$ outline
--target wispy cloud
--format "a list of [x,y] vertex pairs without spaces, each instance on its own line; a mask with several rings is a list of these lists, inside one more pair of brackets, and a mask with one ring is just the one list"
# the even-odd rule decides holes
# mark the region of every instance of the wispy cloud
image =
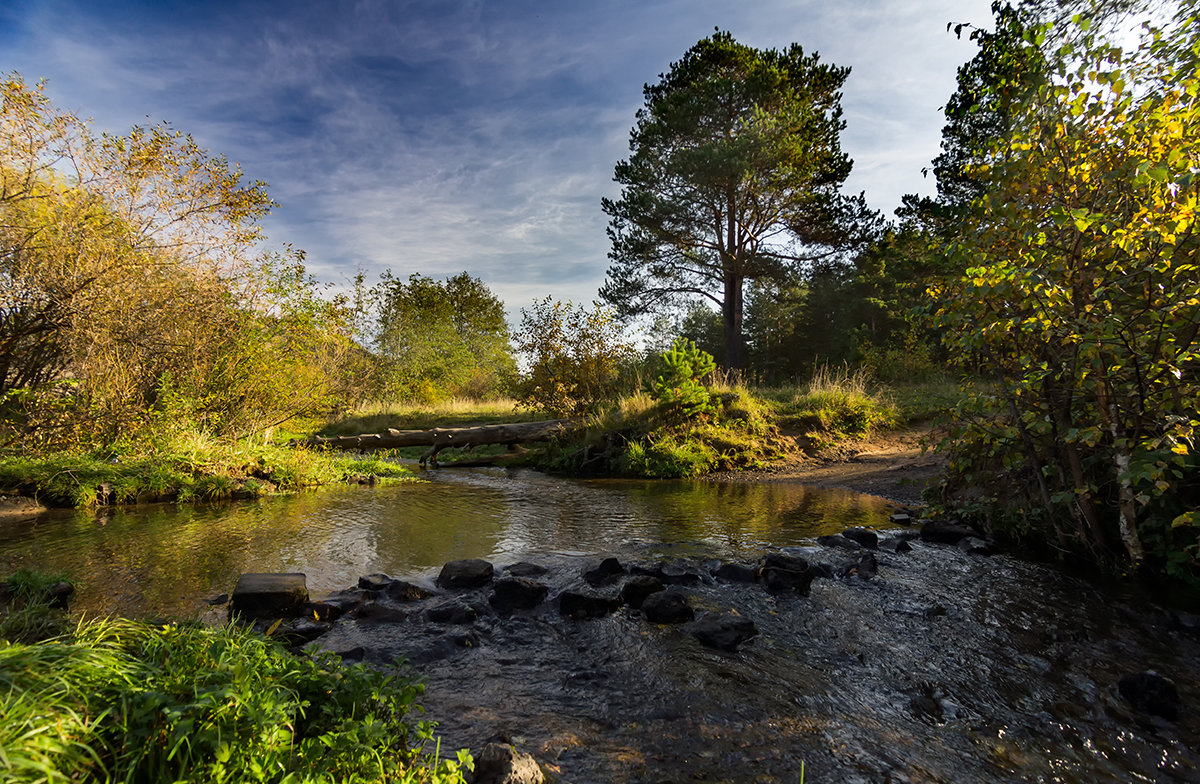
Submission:
[[200,3],[107,2],[102,8],[84,0],[46,0],[5,10],[8,33],[0,35],[0,68],[51,79],[51,97],[117,131],[139,122],[167,120],[242,166],[250,176],[267,180],[281,208],[265,222],[272,238],[306,248],[315,273],[337,283],[363,268],[371,277],[384,269],[441,276],[467,270],[483,279],[515,309],[544,294],[577,301],[592,300],[608,266],[601,197],[615,194],[611,167],[623,156],[644,82],[650,82],[717,25],[754,46],[781,47],[795,41],[831,62],[854,68],[844,98],[848,127],[842,143],[857,163],[849,187],[865,191],[873,206],[890,212],[905,192],[932,189],[919,172],[937,152],[942,105],[953,88],[955,67],[970,55],[970,47],[945,34],[946,21],[987,22],[987,0],[879,0],[836,6],[815,0],[732,3],[722,0],[594,3],[366,0]]

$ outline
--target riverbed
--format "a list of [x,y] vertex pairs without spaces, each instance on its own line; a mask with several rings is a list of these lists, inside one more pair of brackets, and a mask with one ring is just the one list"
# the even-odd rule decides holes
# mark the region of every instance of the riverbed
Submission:
[[[446,749],[502,738],[533,754],[559,782],[798,782],[802,766],[808,782],[1109,782],[1197,781],[1200,638],[1192,618],[1148,601],[1003,555],[984,556],[915,540],[909,552],[876,551],[877,573],[867,577],[849,568],[861,554],[817,545],[813,538],[856,525],[885,529],[895,506],[873,496],[786,483],[570,481],[524,471],[445,469],[427,473],[430,483],[349,489],[226,505],[56,513],[0,524],[0,570],[30,567],[70,571],[82,584],[77,607],[89,614],[192,615],[212,610],[204,600],[230,591],[240,572],[304,571],[314,597],[354,586],[359,576],[381,572],[439,590],[430,603],[454,599],[480,608],[469,624],[430,624],[422,603],[400,606],[392,616],[347,620],[320,641],[326,648],[381,665],[403,654],[426,679],[428,716],[440,723]],[[651,624],[629,607],[587,621],[563,618],[553,600],[609,555],[625,567],[662,568],[697,576],[679,588],[698,612],[735,613],[756,623],[758,634],[732,652],[705,647],[680,625]],[[459,558],[488,558],[499,570],[521,561],[542,567],[550,599],[533,609],[504,616],[488,610],[487,589],[449,593],[432,585],[442,563]],[[838,577],[814,580],[809,596],[767,593],[761,585],[726,582],[711,576],[717,562],[752,564],[766,552],[781,550],[829,565]],[[1174,682],[1182,708],[1174,721],[1136,708],[1118,689],[1122,677],[1151,670]]]

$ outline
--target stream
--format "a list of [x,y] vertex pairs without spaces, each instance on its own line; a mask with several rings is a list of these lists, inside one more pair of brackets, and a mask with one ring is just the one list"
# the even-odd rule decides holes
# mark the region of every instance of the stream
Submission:
[[[304,572],[314,598],[350,588],[362,574],[385,573],[452,596],[394,605],[390,614],[344,619],[318,641],[326,649],[383,665],[402,655],[425,678],[427,717],[439,723],[443,750],[503,739],[532,754],[556,782],[797,782],[857,782],[1200,782],[1200,631],[1194,618],[1036,564],[913,540],[911,552],[877,551],[878,573],[815,580],[807,596],[717,579],[712,574],[718,562],[753,565],[766,551],[783,551],[845,571],[859,554],[817,545],[813,538],[855,526],[886,529],[893,506],[875,497],[789,484],[564,480],[526,471],[444,469],[427,472],[428,483],[345,489],[234,504],[60,512],[0,522],[0,571],[26,567],[69,572],[81,586],[76,608],[90,615],[187,616],[213,612],[204,599],[230,591],[241,572]],[[553,597],[583,584],[582,574],[610,555],[628,567],[658,568],[695,577],[677,587],[696,610],[735,614],[754,621],[758,634],[733,652],[703,646],[683,624],[652,624],[627,606],[599,618],[573,620],[560,615]],[[488,608],[488,588],[450,592],[433,586],[443,562],[485,557],[501,572],[518,561],[539,566],[551,601],[506,616]],[[1175,721],[1133,707],[1117,686],[1123,677],[1149,670],[1174,681],[1182,707]],[[450,598],[478,610],[470,623],[430,623],[423,607]]]

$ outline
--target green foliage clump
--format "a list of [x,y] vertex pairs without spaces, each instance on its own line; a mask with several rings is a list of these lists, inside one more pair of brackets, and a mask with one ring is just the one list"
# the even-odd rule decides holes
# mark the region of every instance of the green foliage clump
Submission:
[[517,348],[528,359],[529,371],[520,384],[519,405],[551,416],[581,416],[598,413],[615,404],[620,395],[632,386],[632,366],[635,355],[634,349],[611,310],[595,305],[592,309],[554,301],[548,297],[534,303],[531,309],[522,309],[522,324],[515,337]]
[[404,400],[426,405],[456,397],[487,399],[506,392],[516,378],[516,364],[511,351],[503,303],[482,281],[464,272],[441,282],[413,273],[405,283],[386,271],[381,282],[370,291],[377,310],[374,344],[380,360],[379,394],[386,400]]
[[1003,133],[962,168],[980,186],[952,250],[965,273],[934,290],[946,344],[962,367],[992,382],[973,389],[955,442],[946,502],[976,509],[1000,533],[1026,537],[1118,570],[1168,575],[1200,586],[1200,457],[1197,453],[1200,399],[1196,346],[1200,323],[1200,240],[1196,222],[1200,159],[1200,119],[1196,5],[1186,2],[1164,30],[1146,28],[1139,47],[1123,50],[1082,27],[1064,36],[1045,28],[1033,28],[1007,42],[1020,61],[1041,63],[1033,79],[988,89],[1018,90]]
[[666,368],[665,372],[659,375],[650,386],[656,398],[669,417],[686,420],[714,415],[718,409],[709,388],[702,382],[714,372],[716,367],[712,355],[699,349],[691,340],[680,338],[660,358]]
[[70,636],[34,644],[2,643],[0,652],[0,775],[6,782],[52,783],[82,780],[224,782],[398,782],[434,784],[460,783],[472,764],[465,750],[454,760],[438,760],[431,724],[410,720],[423,688],[409,678],[381,673],[362,665],[343,666],[333,654],[294,655],[272,640],[235,626],[215,630],[192,624],[149,624],[123,620],[95,620],[81,623]]
[[867,372],[861,368],[855,371],[845,368],[835,371],[823,365],[815,374],[805,388],[778,388],[762,392],[771,401],[780,426],[807,432],[810,437],[826,443],[832,437],[866,437],[876,430],[894,427],[899,421],[899,413],[894,403],[869,388]]

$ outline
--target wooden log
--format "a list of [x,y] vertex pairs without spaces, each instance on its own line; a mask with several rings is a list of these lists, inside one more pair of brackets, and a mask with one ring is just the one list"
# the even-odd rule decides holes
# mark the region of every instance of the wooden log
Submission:
[[581,423],[566,419],[544,421],[509,423],[460,428],[437,428],[426,430],[405,430],[389,429],[381,433],[326,438],[314,437],[293,443],[305,446],[317,446],[337,449],[362,451],[417,446],[429,446],[430,450],[421,458],[421,463],[431,462],[436,466],[438,453],[445,448],[470,448],[481,445],[504,444],[511,446],[521,443],[545,441],[580,427]]

